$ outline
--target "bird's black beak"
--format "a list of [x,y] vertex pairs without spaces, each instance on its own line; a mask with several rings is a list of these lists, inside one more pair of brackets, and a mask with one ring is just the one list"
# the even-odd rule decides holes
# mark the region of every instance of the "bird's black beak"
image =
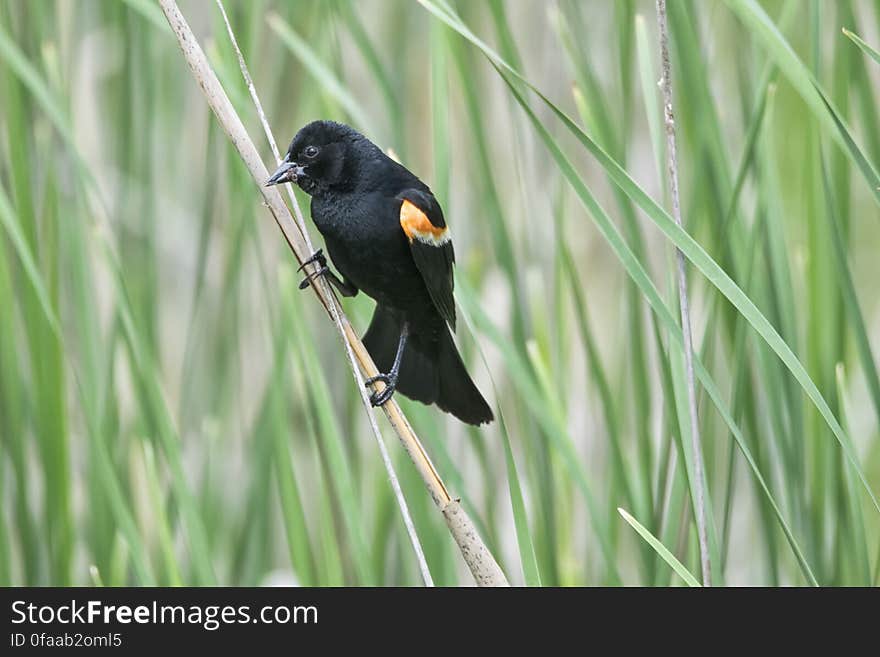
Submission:
[[271,176],[265,184],[266,187],[288,182],[297,182],[298,175],[302,174],[303,168],[294,163],[285,160]]

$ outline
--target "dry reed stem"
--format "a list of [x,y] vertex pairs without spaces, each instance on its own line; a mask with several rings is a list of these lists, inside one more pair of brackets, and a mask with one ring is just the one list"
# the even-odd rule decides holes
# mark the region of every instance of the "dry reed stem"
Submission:
[[[344,336],[344,330],[337,314],[333,318],[351,366],[351,373],[359,390],[362,404],[366,411],[372,432],[377,442],[381,458],[393,490],[407,533],[416,556],[423,582],[427,586],[435,586],[419,539],[389,454],[371,407],[367,391],[359,376],[357,363],[350,346]],[[281,164],[281,156],[244,58],[225,10],[222,0],[215,0],[239,62],[240,69],[258,114],[262,128],[277,163]],[[300,208],[291,186],[286,185],[287,191],[297,224],[309,251],[313,250]]]
[[[299,263],[304,262],[312,253],[306,238],[295,222],[277,187],[266,187],[262,184],[270,175],[259,154],[192,32],[174,0],[159,0],[160,5],[176,37],[187,64],[221,126],[235,147],[252,176],[289,247]],[[450,495],[416,435],[393,398],[382,407],[391,425],[414,464],[432,498],[446,518],[450,531],[478,585],[483,586],[507,586],[508,582],[502,570],[481,539],[468,515]],[[330,316],[338,324],[363,376],[369,377],[378,374],[377,368],[344,313],[325,280],[318,278],[318,284],[311,287]],[[383,389],[380,381],[378,389]]]
[[[689,413],[690,419],[696,493],[695,511],[703,581],[704,586],[711,586],[711,565],[709,552],[704,490],[705,480],[699,425],[693,362],[693,348],[685,259],[680,249],[676,248],[677,272],[680,310],[683,336]],[[679,191],[678,171],[671,80],[671,72],[666,5],[666,0],[656,0],[660,41],[662,76],[661,81],[667,142],[667,162],[673,217],[678,226],[682,227]]]

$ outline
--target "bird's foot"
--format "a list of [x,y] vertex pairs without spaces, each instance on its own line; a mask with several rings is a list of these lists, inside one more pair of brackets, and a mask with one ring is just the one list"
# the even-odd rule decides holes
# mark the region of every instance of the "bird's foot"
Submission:
[[317,278],[326,274],[329,270],[327,266],[326,258],[323,254],[322,248],[317,251],[304,261],[297,271],[301,271],[310,264],[315,263],[320,267],[314,272],[306,276],[299,284],[299,289],[302,290],[308,287]]
[[323,249],[319,249],[312,254],[309,258],[305,260],[297,270],[297,271],[301,271],[308,265],[314,263],[318,263],[320,267],[325,267],[327,263],[326,258],[323,253]]
[[385,384],[385,388],[380,391],[373,392],[370,398],[370,402],[374,407],[383,405],[389,401],[395,392],[398,377],[390,374],[379,374],[365,380],[364,385],[368,387],[375,383],[380,381]]

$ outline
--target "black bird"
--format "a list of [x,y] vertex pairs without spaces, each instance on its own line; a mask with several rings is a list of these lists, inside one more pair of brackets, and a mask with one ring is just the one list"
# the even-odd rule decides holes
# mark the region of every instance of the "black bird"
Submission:
[[[427,404],[435,403],[464,422],[476,425],[493,421],[492,411],[469,376],[449,332],[455,329],[452,268],[455,258],[450,234],[440,206],[427,185],[358,132],[346,125],[330,121],[315,121],[302,128],[293,139],[284,160],[266,184],[297,183],[311,198],[311,215],[325,242],[326,249],[342,278],[330,271],[320,250],[307,262],[317,262],[320,268],[317,275],[325,275],[343,296],[355,296],[360,289],[378,302],[363,342],[382,374],[367,381],[367,386],[381,379],[387,387],[371,396],[372,405],[383,405],[397,389],[406,396]],[[306,288],[311,280],[308,276],[299,287]]]

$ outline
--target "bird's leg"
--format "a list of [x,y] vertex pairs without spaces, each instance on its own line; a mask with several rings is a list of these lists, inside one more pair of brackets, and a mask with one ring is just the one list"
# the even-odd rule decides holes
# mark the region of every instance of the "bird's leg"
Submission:
[[365,386],[369,386],[378,381],[385,383],[385,388],[372,394],[370,398],[372,406],[379,406],[383,405],[392,397],[397,385],[402,358],[408,336],[409,327],[407,322],[404,322],[401,329],[398,345],[394,361],[390,371],[386,374],[381,373],[365,380]]
[[359,290],[354,284],[346,280],[340,280],[333,272],[328,270],[325,275],[343,297],[351,297],[356,296]]
[[314,272],[306,276],[299,284],[299,289],[304,289],[313,283],[315,279],[324,275],[344,297],[350,297],[355,296],[358,292],[358,288],[350,282],[341,280],[337,275],[330,270],[327,264],[326,258],[323,254],[322,249],[319,249],[311,256],[299,267],[297,271],[301,271],[308,265],[314,263],[318,264],[318,269]]

